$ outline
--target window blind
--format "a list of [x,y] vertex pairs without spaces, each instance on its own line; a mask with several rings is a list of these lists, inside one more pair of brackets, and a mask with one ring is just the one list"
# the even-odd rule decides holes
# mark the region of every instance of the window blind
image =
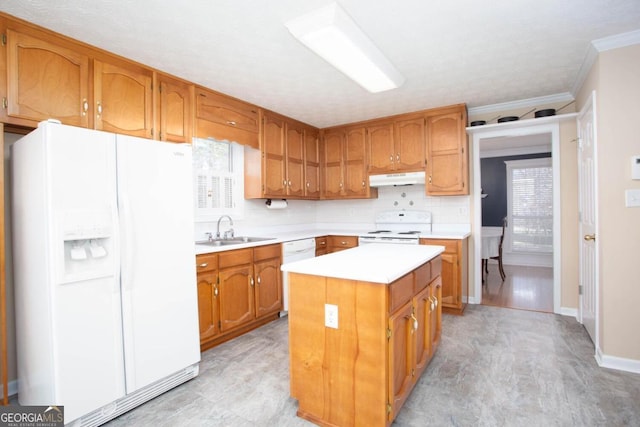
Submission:
[[504,162],[507,164],[508,196],[509,203],[508,210],[510,233],[510,251],[517,252],[551,253],[553,249],[553,173],[551,163],[551,158],[541,158]]

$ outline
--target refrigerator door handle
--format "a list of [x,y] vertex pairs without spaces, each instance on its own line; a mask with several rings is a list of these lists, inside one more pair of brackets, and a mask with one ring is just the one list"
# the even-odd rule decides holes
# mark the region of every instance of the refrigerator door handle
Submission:
[[129,291],[133,288],[135,255],[134,247],[135,243],[134,234],[135,230],[129,226],[133,221],[130,204],[126,195],[119,193],[120,197],[120,202],[122,221],[120,221],[120,227],[123,244],[121,250],[122,255],[121,278],[123,291]]

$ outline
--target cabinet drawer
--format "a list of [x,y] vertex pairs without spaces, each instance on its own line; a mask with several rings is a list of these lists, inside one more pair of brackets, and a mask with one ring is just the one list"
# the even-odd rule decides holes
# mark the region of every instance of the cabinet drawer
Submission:
[[404,304],[411,300],[414,294],[414,273],[412,272],[389,284],[389,313],[393,313]]
[[254,261],[258,261],[263,260],[275,258],[280,258],[281,254],[281,244],[275,244],[273,245],[268,245],[255,247],[253,250],[254,252]]
[[218,261],[220,269],[247,264],[251,264],[253,256],[253,248],[245,248],[247,249],[242,249],[220,252]]
[[449,253],[456,254],[458,251],[458,245],[461,240],[453,239],[434,239],[424,238],[420,240],[420,244],[429,245],[445,246],[445,253]]
[[415,286],[414,293],[418,293],[428,285],[431,280],[432,276],[432,269],[431,262],[427,262],[415,270]]
[[320,237],[316,237],[315,240],[316,250],[322,250],[327,248],[328,244],[328,237],[326,236],[322,236]]
[[204,254],[202,255],[196,255],[196,270],[198,274],[202,272],[206,272],[216,270],[218,266],[218,254]]
[[328,241],[328,245],[333,248],[350,248],[358,246],[358,236],[329,236]]

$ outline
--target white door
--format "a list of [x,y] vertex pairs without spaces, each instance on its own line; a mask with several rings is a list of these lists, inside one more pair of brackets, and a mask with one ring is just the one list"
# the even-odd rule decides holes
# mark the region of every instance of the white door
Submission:
[[185,144],[174,144],[117,135],[118,196],[122,241],[122,275],[124,348],[127,394],[172,374],[199,361],[200,357],[193,214],[191,147]]
[[596,161],[597,157],[596,146],[596,99],[594,91],[578,116],[578,135],[579,147],[578,152],[579,184],[579,233],[580,239],[579,262],[580,267],[579,278],[581,288],[579,306],[579,317],[590,336],[597,349],[598,346],[598,243],[596,239],[597,221],[597,208]]

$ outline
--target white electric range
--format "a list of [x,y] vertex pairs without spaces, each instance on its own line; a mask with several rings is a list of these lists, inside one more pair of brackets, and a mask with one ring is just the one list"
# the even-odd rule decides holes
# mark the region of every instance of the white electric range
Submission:
[[401,210],[399,211],[383,211],[376,215],[375,224],[375,229],[359,236],[358,241],[359,245],[374,243],[401,244],[419,244],[419,236],[432,233],[432,216],[431,212],[423,211],[415,211]]

